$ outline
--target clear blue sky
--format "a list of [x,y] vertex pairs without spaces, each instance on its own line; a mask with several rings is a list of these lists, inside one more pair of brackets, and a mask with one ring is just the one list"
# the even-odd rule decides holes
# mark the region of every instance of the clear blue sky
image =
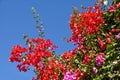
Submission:
[[72,48],[73,44],[69,44],[62,40],[63,37],[69,37],[71,36],[71,32],[69,28],[69,22],[68,24],[69,18],[69,16],[72,12],[72,6],[76,6],[79,7],[80,11],[81,11],[80,5],[82,4],[86,6],[89,6],[93,4],[94,2],[94,0],[0,0],[0,45],[0,80],[31,80],[34,75],[34,74],[31,70],[26,73],[21,72],[20,73],[16,67],[17,64],[15,63],[10,63],[9,61],[9,57],[11,53],[11,50],[12,46],[19,44],[24,45],[25,42],[23,38],[23,34],[27,34],[31,37],[37,37],[37,34],[35,26],[36,26],[35,21],[32,14],[31,9],[33,6],[38,10],[40,17],[40,18],[44,25],[45,30],[45,34],[46,38],[50,38],[53,42],[55,44],[59,47],[58,48],[56,51],[59,55],[60,54],[65,51],[67,51]]

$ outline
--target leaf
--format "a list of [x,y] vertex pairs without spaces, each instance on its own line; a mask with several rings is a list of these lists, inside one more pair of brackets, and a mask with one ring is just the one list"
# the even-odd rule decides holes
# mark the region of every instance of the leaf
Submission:
[[79,63],[78,59],[75,59],[75,63]]

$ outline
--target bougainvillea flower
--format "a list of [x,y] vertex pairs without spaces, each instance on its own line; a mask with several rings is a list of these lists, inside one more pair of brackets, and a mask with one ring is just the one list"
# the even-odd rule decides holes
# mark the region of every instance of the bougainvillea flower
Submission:
[[[90,34],[97,33],[99,30],[99,25],[104,23],[104,20],[102,15],[102,11],[98,6],[94,6],[94,9],[91,8],[91,7],[88,9],[89,10],[80,14],[79,12],[77,15],[73,14],[70,16],[70,28],[72,31],[72,37],[70,38],[70,42],[71,41],[75,42],[75,44],[80,45],[82,45],[84,41],[84,37],[86,35],[86,36]],[[85,34],[84,36],[82,34]]]
[[120,3],[119,1],[116,5],[119,9],[120,6]]
[[85,64],[89,63],[90,61],[90,59],[88,55],[87,54],[84,58],[82,63]]
[[120,38],[120,34],[116,34],[118,35],[115,35],[115,39],[119,39]]
[[105,59],[104,57],[104,53],[99,54],[97,55],[95,61],[96,59],[96,65],[100,67],[102,66]]
[[67,74],[64,75],[64,79],[62,80],[76,80],[76,78],[73,71],[71,70],[65,73]]
[[109,8],[109,12],[112,13],[115,11],[115,7],[114,6],[110,6]]
[[93,67],[93,72],[95,75],[98,71],[96,67]]
[[111,38],[107,38],[106,41],[108,43],[112,42]]
[[9,62],[21,62],[22,60],[22,55],[23,53],[28,51],[27,48],[24,48],[19,45],[15,46],[14,46],[12,50],[11,55],[9,60],[11,61]]
[[106,49],[106,45],[105,42],[102,41],[101,38],[98,38],[98,42],[101,50],[104,51]]

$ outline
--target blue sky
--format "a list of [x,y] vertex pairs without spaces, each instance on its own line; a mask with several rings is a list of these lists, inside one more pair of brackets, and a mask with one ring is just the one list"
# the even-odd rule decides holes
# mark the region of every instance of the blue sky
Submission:
[[56,49],[56,53],[60,54],[65,51],[67,51],[73,48],[73,44],[69,44],[62,40],[62,38],[67,37],[67,38],[71,36],[71,32],[69,28],[69,17],[72,12],[72,6],[75,6],[79,8],[81,12],[81,10],[80,5],[82,4],[86,6],[88,6],[93,5],[94,1],[95,0],[0,0],[0,45],[0,80],[31,80],[34,75],[34,74],[31,70],[26,73],[21,72],[20,73],[16,67],[17,63],[10,63],[9,61],[9,57],[11,53],[11,50],[12,46],[17,45],[17,44],[24,45],[25,42],[23,38],[23,34],[28,34],[30,38],[31,37],[37,37],[37,32],[35,27],[36,25],[35,20],[31,11],[31,8],[34,7],[36,8],[40,16],[40,18],[44,25],[45,31],[44,30],[46,39],[47,38],[50,38],[53,42],[55,44],[58,46],[58,49]]

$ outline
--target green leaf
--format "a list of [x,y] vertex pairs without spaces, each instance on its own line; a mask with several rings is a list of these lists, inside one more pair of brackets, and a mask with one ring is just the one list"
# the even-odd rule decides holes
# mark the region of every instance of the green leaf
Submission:
[[87,67],[85,67],[81,70],[84,72],[87,72]]
[[75,59],[75,63],[79,63],[78,59]]

